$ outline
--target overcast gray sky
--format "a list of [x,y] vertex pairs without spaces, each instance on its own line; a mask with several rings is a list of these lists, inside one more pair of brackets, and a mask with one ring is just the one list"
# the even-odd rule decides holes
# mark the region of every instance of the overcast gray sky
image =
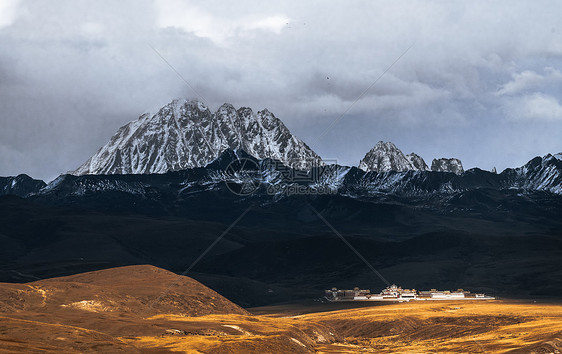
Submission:
[[[233,1],[52,1],[0,0],[0,177],[22,173],[47,180],[79,166],[107,142],[117,129],[146,111],[153,112],[176,97],[196,98],[199,93],[214,110],[224,102],[260,110],[266,107],[324,158],[337,159],[343,164],[355,165],[378,140],[393,141],[404,153],[417,152],[429,165],[434,157],[459,157],[466,168],[501,169],[522,165],[534,156],[562,152],[562,2],[556,1]],[[370,89],[354,104],[357,98],[414,42],[410,50]],[[193,92],[150,47],[154,48],[197,90]],[[347,113],[321,138],[321,133],[348,109]]]

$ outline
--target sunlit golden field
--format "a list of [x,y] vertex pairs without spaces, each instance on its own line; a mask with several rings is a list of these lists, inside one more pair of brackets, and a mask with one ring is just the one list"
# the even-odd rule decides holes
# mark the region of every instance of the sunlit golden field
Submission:
[[479,302],[475,301],[467,302],[459,302],[433,303],[416,302],[377,307],[370,309],[323,313],[304,316],[318,323],[323,323],[333,326],[345,339],[345,344],[318,345],[317,350],[330,353],[340,350],[371,352],[471,352],[502,353],[521,349],[525,352],[555,352],[562,349],[562,306],[501,301]]
[[262,315],[254,317],[234,315],[208,316],[197,318],[170,316],[157,316],[177,323],[177,327],[190,328],[189,333],[182,335],[145,336],[121,339],[137,347],[158,348],[166,347],[172,350],[191,352],[245,352],[249,351],[264,352],[314,352],[329,353],[352,352],[392,353],[397,352],[430,352],[503,353],[514,351],[545,353],[562,352],[562,306],[552,305],[498,301],[486,302],[459,302],[415,302],[372,307],[364,309],[333,311],[286,317]]
[[[348,303],[343,306],[317,303],[276,306],[244,310],[213,291],[187,277],[181,277],[153,266],[130,266],[23,284],[0,284],[0,352],[54,352],[77,353],[89,352],[154,353],[176,352],[199,353],[355,353],[416,353],[423,352],[502,353],[511,352],[538,353],[562,353],[562,306],[557,302],[536,303],[531,300],[521,301],[498,300],[490,301],[418,301],[383,304]],[[364,306],[350,309],[340,309],[346,306]]]

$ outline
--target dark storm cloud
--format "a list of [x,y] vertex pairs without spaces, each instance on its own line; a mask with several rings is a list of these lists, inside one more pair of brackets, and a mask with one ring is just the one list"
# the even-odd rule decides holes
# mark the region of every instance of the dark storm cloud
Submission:
[[[501,168],[519,165],[536,155],[562,151],[562,94],[559,83],[562,59],[562,32],[557,14],[562,10],[557,2],[417,2],[399,3],[391,1],[355,2],[285,2],[265,5],[254,1],[229,2],[217,1],[11,1],[0,4],[0,164],[0,176],[25,172],[35,177],[50,179],[81,164],[109,139],[116,129],[147,110],[154,111],[175,97],[197,98],[197,94],[179,78],[151,47],[167,60],[214,109],[226,102],[259,110],[267,107],[286,123],[293,132],[308,143],[324,158],[338,158],[342,163],[355,164],[378,140],[391,140],[406,152],[416,151],[427,160],[443,156],[461,157],[466,167]],[[370,90],[364,92],[413,42],[417,43]],[[329,124],[353,106],[324,137],[318,138]]]

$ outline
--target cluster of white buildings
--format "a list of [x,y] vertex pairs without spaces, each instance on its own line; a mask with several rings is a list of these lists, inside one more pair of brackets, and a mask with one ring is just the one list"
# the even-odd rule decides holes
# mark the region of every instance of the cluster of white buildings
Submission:
[[330,301],[399,301],[422,300],[491,300],[495,298],[483,294],[474,294],[469,291],[461,289],[454,291],[440,291],[436,289],[432,289],[428,291],[418,291],[415,289],[404,289],[394,284],[382,290],[379,294],[371,294],[370,290],[366,289],[355,288],[352,290],[338,290],[336,287],[325,291],[325,297]]

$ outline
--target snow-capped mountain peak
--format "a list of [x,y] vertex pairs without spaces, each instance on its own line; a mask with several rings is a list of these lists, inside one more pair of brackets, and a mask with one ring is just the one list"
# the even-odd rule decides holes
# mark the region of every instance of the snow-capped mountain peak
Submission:
[[413,167],[414,170],[428,171],[430,169],[429,168],[425,162],[422,157],[414,153],[409,153],[411,154],[406,155],[406,157]]
[[367,172],[372,171],[380,172],[395,171],[402,172],[412,170],[428,170],[427,165],[419,155],[412,153],[407,156],[391,142],[387,142],[379,141],[365,156],[359,163],[359,168]]
[[203,102],[177,99],[164,106],[155,115],[143,114],[136,120],[120,128],[110,141],[85,163],[72,173],[76,175],[93,174],[133,174],[162,173],[196,167],[202,167],[213,161],[226,149],[243,149],[253,156],[260,159],[270,158],[278,160],[295,169],[305,169],[322,164],[320,157],[304,143],[293,135],[282,122],[266,109],[255,113],[249,108],[244,107],[237,110],[233,105],[225,103],[213,114]]

